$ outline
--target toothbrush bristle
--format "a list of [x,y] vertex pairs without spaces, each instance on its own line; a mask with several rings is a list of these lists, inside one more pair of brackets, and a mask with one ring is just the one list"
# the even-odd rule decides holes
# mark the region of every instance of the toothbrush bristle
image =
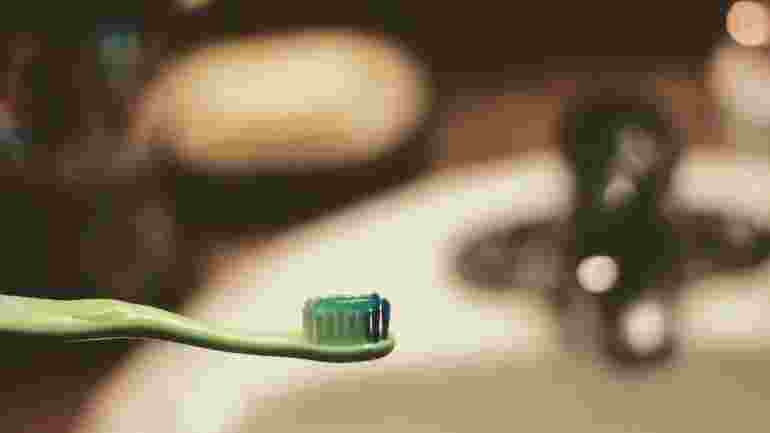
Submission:
[[376,294],[360,296],[333,296],[322,298],[313,298],[306,301],[303,310],[303,326],[305,337],[309,341],[316,344],[333,345],[352,345],[378,341],[387,338],[389,323],[390,305],[388,301]]
[[382,338],[387,340],[388,336],[389,324],[390,320],[391,308],[390,303],[387,299],[383,299],[382,306],[382,323],[383,321],[382,329]]
[[381,298],[376,294],[372,294],[375,302],[374,310],[372,316],[370,334],[370,339],[374,341],[378,341],[381,335],[380,328],[381,304]]

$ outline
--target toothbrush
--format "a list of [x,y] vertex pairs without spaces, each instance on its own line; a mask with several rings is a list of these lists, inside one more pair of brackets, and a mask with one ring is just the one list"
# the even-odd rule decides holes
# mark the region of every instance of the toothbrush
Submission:
[[390,303],[376,294],[358,296],[332,296],[312,298],[306,301],[302,313],[303,329],[280,335],[251,334],[219,327],[194,320],[159,308],[110,299],[55,300],[6,295],[0,295],[0,336],[30,336],[47,337],[65,341],[83,341],[132,338],[148,338],[164,340],[221,351],[266,356],[299,358],[323,362],[352,362],[372,360],[386,356],[395,348],[395,340],[389,331]]

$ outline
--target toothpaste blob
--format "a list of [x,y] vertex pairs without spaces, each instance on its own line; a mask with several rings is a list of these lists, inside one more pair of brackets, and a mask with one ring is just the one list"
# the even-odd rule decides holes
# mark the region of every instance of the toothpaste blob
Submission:
[[317,344],[339,345],[358,344],[370,342],[376,342],[387,338],[390,319],[390,305],[388,301],[377,294],[358,296],[339,295],[321,298],[317,297],[307,301],[303,310],[303,326],[306,338],[310,341]]

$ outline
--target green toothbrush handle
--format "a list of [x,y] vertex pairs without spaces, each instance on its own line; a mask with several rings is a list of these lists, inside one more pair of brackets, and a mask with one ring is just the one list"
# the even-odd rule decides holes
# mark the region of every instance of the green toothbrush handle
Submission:
[[48,337],[69,341],[81,341],[130,338],[147,338],[165,340],[214,350],[255,355],[299,358],[325,362],[353,362],[377,359],[390,353],[396,344],[393,337],[377,342],[353,345],[319,345],[307,341],[301,332],[278,335],[258,335],[235,331],[201,322],[158,308],[110,299],[87,299],[67,301],[0,295],[0,333],[7,335]]

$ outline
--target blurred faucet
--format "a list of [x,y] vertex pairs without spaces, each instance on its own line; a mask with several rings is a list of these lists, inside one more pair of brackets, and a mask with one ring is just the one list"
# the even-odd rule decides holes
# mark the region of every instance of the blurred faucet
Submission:
[[685,283],[713,272],[746,269],[757,265],[770,254],[770,233],[761,230],[748,220],[731,214],[729,209],[710,213],[688,209],[672,199],[670,192],[673,177],[684,148],[684,137],[657,101],[620,87],[607,86],[575,98],[568,103],[560,122],[561,153],[574,175],[573,208],[570,214],[550,221],[537,221],[529,225],[509,227],[473,239],[459,254],[457,264],[465,278],[479,286],[502,290],[518,287],[545,289],[552,299],[555,311],[562,321],[565,343],[581,352],[597,352],[616,366],[634,368],[660,365],[676,354],[677,340],[675,313],[678,295]]
[[[572,239],[567,245],[563,288],[566,308],[574,307],[576,296],[589,297],[601,328],[597,338],[602,349],[617,361],[636,364],[665,359],[673,352],[674,340],[669,323],[668,305],[683,277],[681,264],[683,245],[670,221],[665,217],[662,205],[671,180],[671,175],[682,149],[682,141],[661,111],[653,102],[609,89],[576,100],[565,112],[561,126],[562,153],[574,172],[575,179]],[[599,278],[606,281],[590,281]]]

